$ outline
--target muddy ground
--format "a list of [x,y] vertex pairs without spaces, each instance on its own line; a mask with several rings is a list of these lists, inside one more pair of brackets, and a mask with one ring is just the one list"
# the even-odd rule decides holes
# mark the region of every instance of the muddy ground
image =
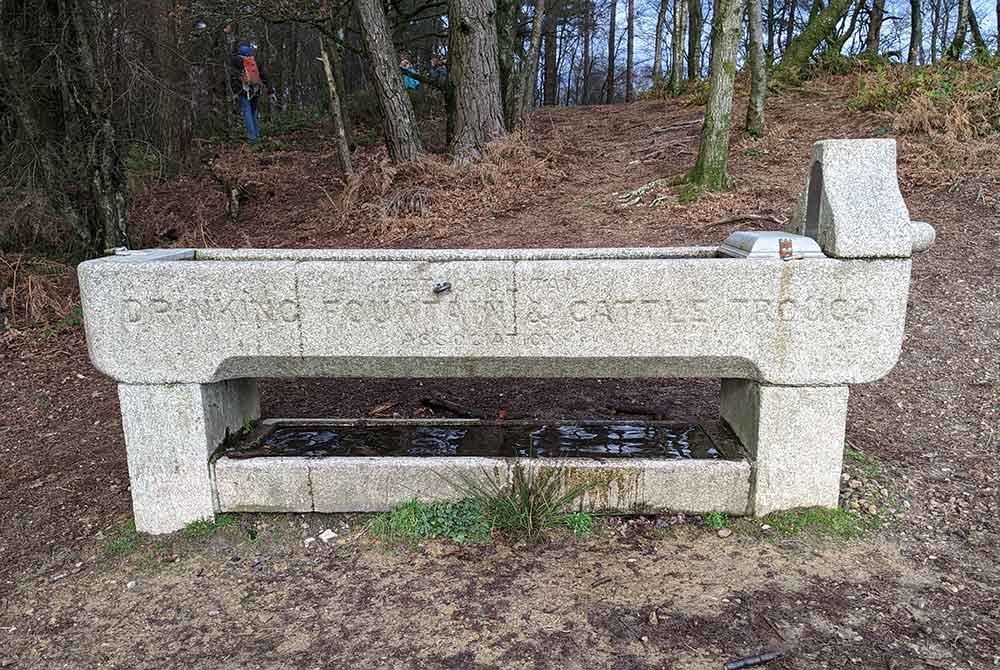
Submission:
[[[364,532],[365,518],[314,515],[244,515],[212,535],[132,539],[124,529],[131,510],[115,387],[90,367],[80,326],[73,317],[2,336],[0,355],[0,668],[719,668],[728,660],[779,647],[788,654],[770,668],[1000,668],[1000,435],[1000,234],[996,151],[918,136],[900,142],[900,179],[912,216],[937,226],[938,244],[915,260],[904,351],[896,369],[881,382],[852,388],[844,501],[880,527],[858,539],[839,539],[812,530],[789,537],[745,519],[724,539],[695,518],[608,519],[585,538],[558,532],[542,544],[464,547],[443,543],[387,550]],[[529,134],[509,144],[478,172],[457,174],[439,162],[410,173],[386,167],[376,146],[358,149],[363,178],[348,185],[328,167],[330,146],[321,129],[300,131],[257,153],[228,147],[198,174],[152,188],[138,198],[135,221],[147,243],[277,246],[588,246],[718,243],[731,230],[760,224],[722,221],[740,213],[785,218],[806,171],[810,142],[824,138],[891,134],[891,119],[849,111],[838,86],[817,86],[769,100],[769,138],[733,141],[734,191],[683,205],[667,183],[650,192],[641,205],[662,194],[659,207],[621,207],[616,193],[681,173],[693,163],[699,108],[671,102],[538,111]],[[264,383],[265,416],[363,416],[388,403],[399,416],[421,415],[420,397],[436,393],[489,413],[547,417],[610,417],[622,404],[668,405],[674,418],[717,413],[718,382],[708,380],[301,380]],[[227,216],[219,179],[242,180],[245,194],[239,221]],[[339,535],[328,544],[303,541],[330,527]]]

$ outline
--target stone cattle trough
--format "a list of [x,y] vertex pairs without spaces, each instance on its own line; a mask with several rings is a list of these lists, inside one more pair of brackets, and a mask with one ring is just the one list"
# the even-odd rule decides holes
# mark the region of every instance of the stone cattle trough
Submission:
[[280,250],[180,249],[125,252],[79,265],[79,274],[89,352],[96,368],[118,381],[137,529],[152,533],[170,532],[220,511],[374,511],[415,497],[426,500],[456,495],[439,473],[451,470],[506,472],[522,456],[387,456],[371,455],[237,457],[219,448],[227,437],[248,430],[259,416],[257,377],[714,377],[723,379],[719,431],[736,444],[726,458],[529,458],[530,467],[557,467],[607,484],[589,503],[608,508],[764,514],[777,509],[837,505],[849,385],[875,381],[893,369],[902,345],[912,251],[930,246],[934,229],[910,220],[896,180],[894,141],[822,141],[815,146],[803,198],[785,233],[736,233],[719,247],[612,249],[398,250]]

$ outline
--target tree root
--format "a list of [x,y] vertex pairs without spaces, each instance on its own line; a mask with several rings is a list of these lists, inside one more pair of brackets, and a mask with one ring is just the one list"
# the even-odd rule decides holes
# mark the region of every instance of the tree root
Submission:
[[615,194],[620,202],[620,207],[623,208],[639,204],[645,195],[658,188],[668,184],[667,178],[660,178],[649,182],[635,189],[621,193]]

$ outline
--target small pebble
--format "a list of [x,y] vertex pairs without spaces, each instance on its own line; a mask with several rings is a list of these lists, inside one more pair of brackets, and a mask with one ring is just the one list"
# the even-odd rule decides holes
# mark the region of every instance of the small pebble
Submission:
[[727,538],[732,535],[732,530],[727,528],[722,528],[717,533],[720,538]]
[[133,589],[136,585],[136,581],[133,580],[126,583],[126,589],[129,590]]

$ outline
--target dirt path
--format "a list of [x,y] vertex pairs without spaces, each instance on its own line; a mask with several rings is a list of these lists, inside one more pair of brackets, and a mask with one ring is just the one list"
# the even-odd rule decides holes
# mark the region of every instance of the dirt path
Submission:
[[[722,662],[777,644],[790,652],[775,668],[991,668],[1000,664],[1000,464],[1000,277],[999,178],[986,168],[960,179],[927,172],[928,140],[903,141],[900,176],[912,215],[937,226],[938,245],[915,260],[904,354],[894,372],[878,383],[852,388],[848,431],[849,471],[862,487],[844,491],[885,524],[874,537],[856,541],[774,535],[747,520],[725,541],[698,524],[609,523],[591,538],[561,537],[542,547],[457,548],[446,544],[388,553],[367,539],[306,549],[301,541],[330,526],[348,538],[339,518],[248,516],[207,540],[178,537],[141,541],[123,557],[107,550],[130,516],[128,482],[114,386],[90,367],[78,325],[47,334],[34,329],[0,343],[0,668],[261,668],[392,667],[405,668],[720,668]],[[361,222],[352,228],[330,222],[337,181],[323,169],[323,144],[246,158],[271,164],[238,223],[217,212],[217,188],[209,181],[166,185],[139,204],[140,219],[160,205],[158,235],[172,230],[179,243],[198,243],[199,231],[219,245],[298,246],[544,246],[716,243],[735,227],[709,224],[741,212],[785,217],[806,170],[809,146],[815,138],[878,135],[886,119],[847,112],[835,90],[820,95],[795,94],[774,107],[768,140],[736,140],[733,156],[734,191],[686,205],[666,186],[643,199],[665,196],[658,207],[619,208],[615,193],[682,172],[692,162],[696,125],[658,133],[650,131],[697,118],[699,109],[658,103],[539,112],[519,156],[545,162],[543,176],[506,163],[468,183],[441,184],[425,216],[392,222],[377,240]],[[403,417],[420,414],[417,399],[431,390],[485,410],[539,416],[612,416],[620,400],[673,406],[676,416],[701,416],[717,411],[716,381],[317,380],[269,382],[263,386],[265,414],[356,416],[392,399]],[[425,177],[401,175],[391,189],[406,189]],[[523,189],[517,177],[544,180],[545,188]],[[455,224],[441,227],[445,211]]]

